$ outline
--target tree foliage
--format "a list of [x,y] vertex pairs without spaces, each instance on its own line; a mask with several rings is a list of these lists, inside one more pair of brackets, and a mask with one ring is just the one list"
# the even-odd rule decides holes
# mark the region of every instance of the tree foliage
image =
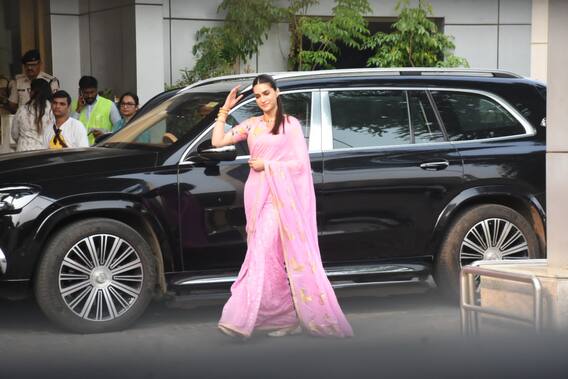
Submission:
[[224,0],[217,9],[218,13],[226,12],[225,22],[222,26],[203,27],[196,34],[196,41],[192,51],[197,60],[192,70],[182,70],[182,79],[172,86],[177,87],[189,84],[202,79],[233,73],[235,64],[240,60],[245,61],[258,51],[259,46],[266,40],[269,31],[273,24],[282,18],[284,14],[282,8],[275,7],[272,0]]
[[[292,47],[297,53],[294,63],[301,70],[311,70],[323,68],[333,68],[340,53],[339,43],[361,50],[365,49],[370,33],[364,15],[369,14],[372,10],[367,0],[335,0],[336,4],[332,11],[332,17],[328,20],[312,17],[300,17],[297,27],[296,45]],[[309,46],[303,48],[302,43],[303,36],[309,41]]]
[[288,22],[290,33],[290,49],[288,57],[288,66],[291,70],[297,68],[299,64],[298,57],[302,47],[303,34],[301,32],[300,22],[302,22],[310,7],[319,3],[319,0],[290,0],[290,5],[284,13]]
[[374,49],[375,53],[367,62],[367,66],[386,67],[453,67],[462,66],[469,67],[466,60],[453,54],[455,48],[453,38],[440,32],[434,22],[427,18],[433,15],[432,6],[424,0],[419,0],[418,7],[409,7],[409,0],[399,0],[395,9],[399,12],[398,20],[393,24],[393,31],[389,33],[377,33],[368,39],[368,47]]
[[306,16],[310,7],[319,3],[318,0],[223,0],[216,11],[226,14],[224,25],[201,28],[197,33],[193,53],[197,60],[193,68],[181,70],[182,78],[169,88],[181,87],[206,78],[236,73],[238,61],[247,62],[265,41],[272,26],[278,22],[288,22],[290,30],[290,42],[289,65],[290,69],[309,70],[333,68],[339,57],[342,45],[361,50],[371,49],[375,53],[367,62],[367,66],[390,67],[424,66],[468,66],[466,59],[453,55],[454,45],[452,38],[439,32],[435,23],[427,18],[433,15],[431,5],[425,0],[419,0],[418,7],[409,7],[409,0],[399,0],[396,7],[399,15],[391,33],[378,33],[371,36],[364,16],[372,12],[368,0],[336,0],[331,17],[327,19]]

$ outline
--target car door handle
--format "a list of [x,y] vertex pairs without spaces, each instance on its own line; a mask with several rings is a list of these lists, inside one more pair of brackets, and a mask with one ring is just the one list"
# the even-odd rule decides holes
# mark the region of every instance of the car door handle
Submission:
[[424,169],[425,170],[441,170],[445,169],[449,166],[449,162],[445,160],[441,161],[429,162],[425,162],[420,164],[420,168]]

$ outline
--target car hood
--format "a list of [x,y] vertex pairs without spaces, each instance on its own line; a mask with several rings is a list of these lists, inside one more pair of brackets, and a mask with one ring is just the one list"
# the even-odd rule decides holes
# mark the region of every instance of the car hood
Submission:
[[30,152],[0,154],[0,183],[32,183],[46,180],[97,174],[114,171],[118,172],[130,169],[155,167],[157,158],[157,153],[153,151],[147,151],[93,147],[89,148],[58,150],[54,151],[46,150]]

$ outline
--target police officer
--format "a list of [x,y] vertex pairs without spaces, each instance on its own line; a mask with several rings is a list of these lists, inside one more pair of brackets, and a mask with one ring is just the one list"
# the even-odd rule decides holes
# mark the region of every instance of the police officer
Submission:
[[42,63],[39,51],[37,49],[33,49],[26,52],[22,57],[22,61],[24,72],[23,74],[16,75],[14,80],[11,81],[10,88],[10,94],[8,100],[8,108],[12,113],[16,113],[18,107],[28,102],[30,97],[30,89],[31,81],[37,78],[46,80],[50,85],[53,92],[59,90],[59,80],[53,76],[41,71]]

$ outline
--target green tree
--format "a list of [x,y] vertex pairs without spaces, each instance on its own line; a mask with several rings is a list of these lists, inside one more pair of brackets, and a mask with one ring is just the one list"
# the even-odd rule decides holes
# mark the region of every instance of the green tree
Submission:
[[460,66],[469,67],[467,60],[453,54],[455,47],[452,37],[441,33],[434,22],[427,18],[433,15],[432,7],[426,0],[419,0],[418,7],[409,7],[409,0],[399,0],[395,8],[399,14],[397,21],[393,25],[394,30],[390,33],[377,33],[368,39],[368,47],[374,49],[375,53],[367,62],[367,66],[384,67],[456,67]]
[[[324,20],[314,17],[300,17],[296,30],[297,34],[294,38],[295,44],[291,49],[298,53],[293,59],[294,66],[301,70],[311,70],[325,68],[333,68],[340,53],[339,43],[361,50],[365,49],[370,34],[367,21],[364,19],[364,15],[373,12],[367,0],[335,0],[336,5],[332,10],[332,17],[328,20]],[[309,45],[305,49],[302,45],[303,36],[309,41]]]
[[275,6],[271,0],[225,0],[218,6],[218,13],[226,12],[225,22],[222,26],[208,27],[201,28],[196,34],[196,41],[192,51],[196,58],[196,62],[193,68],[182,70],[182,78],[171,87],[179,87],[190,84],[196,81],[212,77],[233,73],[235,64],[240,60],[245,61],[250,59],[267,37],[270,29],[273,24],[284,17],[284,9]]
[[303,33],[301,33],[300,24],[311,6],[319,3],[319,0],[290,0],[290,4],[284,13],[288,23],[290,32],[290,49],[288,59],[288,67],[293,70],[298,67],[299,63],[298,59],[302,46]]

